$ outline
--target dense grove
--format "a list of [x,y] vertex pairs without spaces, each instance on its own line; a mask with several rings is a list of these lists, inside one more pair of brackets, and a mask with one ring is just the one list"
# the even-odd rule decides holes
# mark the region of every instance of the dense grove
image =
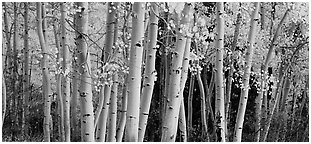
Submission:
[[145,142],[237,142],[244,141],[267,142],[309,142],[309,4],[305,2],[173,2],[11,2],[2,2],[2,122],[2,142],[30,141],[39,142],[44,141],[59,142],[70,141]]

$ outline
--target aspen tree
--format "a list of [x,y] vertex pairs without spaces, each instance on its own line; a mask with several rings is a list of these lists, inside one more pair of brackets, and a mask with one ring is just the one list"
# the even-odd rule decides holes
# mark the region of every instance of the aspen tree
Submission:
[[58,130],[59,131],[60,139],[61,142],[65,141],[64,122],[64,116],[63,99],[61,91],[62,90],[61,86],[62,78],[61,80],[60,67],[60,59],[61,55],[60,50],[60,44],[58,38],[59,40],[59,35],[57,25],[55,20],[53,24],[53,29],[55,40],[55,42],[57,49],[58,52],[56,56],[56,69],[59,71],[55,74],[56,80],[56,91],[58,102],[58,111],[59,115],[58,120],[59,122],[60,120]]
[[81,109],[81,137],[82,141],[87,142],[93,142],[94,140],[94,117],[93,113],[92,96],[92,80],[90,74],[90,61],[89,54],[87,50],[86,36],[88,31],[88,3],[86,2],[77,2],[76,4],[78,9],[76,13],[76,21],[77,29],[79,33],[76,38],[76,42],[78,50],[78,54],[80,69],[81,77],[79,95],[80,95]]
[[[128,79],[128,74],[125,74],[124,78],[124,82],[122,88],[122,104],[120,112],[120,117],[117,130],[117,142],[121,142],[123,137],[126,123],[127,106],[128,96],[128,92],[127,94],[128,89],[128,85],[127,85],[129,80]],[[123,40],[125,43],[129,43],[127,39],[125,39],[128,33],[128,29],[127,27],[128,23],[126,22],[129,18],[130,14],[128,11],[125,11],[124,16],[125,21],[123,25],[123,34],[121,35]],[[126,64],[128,64],[128,48],[126,47],[122,50],[124,51],[123,58]]]
[[113,79],[112,77],[113,82],[111,92],[110,106],[109,113],[110,123],[108,131],[108,142],[116,142],[116,131],[117,113],[117,103],[118,85],[119,85],[118,78],[118,74],[116,73],[114,74],[113,75]]
[[[99,121],[98,119],[98,115],[96,115],[95,124],[97,127],[96,137],[96,141],[105,141],[105,137],[106,133],[109,108],[109,107],[111,96],[112,81],[108,80],[108,83],[104,85],[104,89],[102,88],[100,95],[100,102],[104,101],[103,106],[98,108],[98,112],[95,114],[99,113]],[[107,33],[105,39],[105,48],[103,52],[102,53],[102,62],[104,62],[107,69],[103,72],[105,73],[109,73],[111,66],[108,61],[112,56],[113,45],[114,39],[114,32],[116,17],[115,19],[116,11],[118,3],[109,2],[108,5],[108,11],[106,29]],[[111,79],[113,75],[109,74],[108,79]]]
[[[206,107],[206,103],[205,103],[206,101],[204,88],[201,76],[201,70],[199,68],[195,68],[197,69],[196,71],[196,75],[195,73],[198,82],[200,93],[201,109],[201,119],[203,132],[204,136],[208,131],[207,126],[206,114],[207,112]],[[195,39],[195,50],[197,54],[199,52],[197,42]],[[199,60],[197,59],[193,60],[195,61],[196,65],[199,65]]]
[[142,90],[142,94],[140,104],[139,126],[138,137],[138,142],[142,142],[144,137],[147,124],[147,120],[148,118],[151,101],[154,87],[154,83],[156,79],[155,58],[156,53],[157,49],[156,44],[157,40],[158,26],[158,17],[157,17],[159,13],[157,4],[153,2],[154,3],[151,3],[150,17],[150,21],[148,31],[148,38],[147,42],[148,46],[146,53],[145,68],[143,86]]
[[205,96],[205,93],[203,84],[201,76],[201,73],[199,69],[197,72],[197,77],[200,93],[201,109],[201,118],[203,130],[204,134],[208,132],[207,124],[206,115],[207,112],[206,107],[205,98],[206,100]]
[[190,46],[191,44],[191,37],[187,37],[184,54],[183,57],[183,61],[182,70],[180,86],[180,96],[182,97],[179,114],[179,128],[181,132],[181,136],[183,140],[183,142],[187,142],[187,129],[186,120],[184,104],[183,93],[187,78],[189,65]]
[[[256,114],[255,129],[256,132],[255,141],[260,141],[260,136],[261,130],[260,132],[261,123],[261,119],[262,113],[261,115],[262,107],[262,103],[263,95],[265,91],[266,80],[267,74],[267,70],[270,62],[272,58],[275,47],[274,46],[280,32],[282,24],[283,24],[288,14],[289,10],[290,9],[288,9],[283,16],[277,28],[272,40],[270,44],[270,47],[268,53],[266,57],[265,62],[261,70],[261,77],[260,81],[261,85],[261,88],[257,97],[256,98],[256,109],[255,116]],[[265,111],[266,108],[266,105],[263,105]]]
[[224,11],[224,4],[221,2],[217,2],[216,5],[216,19],[217,23],[216,28],[217,33],[216,44],[216,72],[215,79],[216,93],[215,100],[216,98],[215,108],[216,128],[217,141],[225,142],[225,119],[224,96],[223,75],[223,61],[224,41],[224,17],[223,19]]
[[24,65],[23,88],[24,92],[23,103],[23,109],[24,109],[22,113],[23,113],[22,118],[22,128],[24,132],[24,138],[26,141],[29,133],[28,130],[28,122],[26,117],[29,115],[28,102],[29,104],[30,87],[29,83],[30,79],[29,74],[29,44],[28,37],[29,39],[28,28],[28,15],[29,9],[28,2],[24,2],[24,41]]
[[127,105],[127,93],[128,95],[127,90],[128,76],[125,76],[122,92],[122,101],[121,114],[119,124],[117,130],[117,140],[115,141],[120,142],[121,142],[123,137],[125,125],[126,125],[126,121]]
[[133,5],[132,30],[132,35],[131,46],[129,66],[129,70],[128,93],[127,116],[126,126],[125,137],[126,141],[135,142],[139,141],[138,140],[138,136],[139,114],[140,93],[141,85],[141,66],[143,50],[144,30],[144,3],[139,2],[135,2]]
[[[108,136],[108,142],[116,142],[116,134],[117,116],[117,105],[118,105],[117,100],[119,81],[118,71],[118,66],[117,66],[113,64],[115,68],[113,71],[112,78],[113,84],[112,84],[110,104],[109,111],[109,126],[108,133],[107,138]],[[112,49],[114,53],[113,61],[110,62],[113,63],[118,63],[118,61],[116,61],[118,57],[121,57],[121,53],[117,47],[116,42],[117,44],[118,36],[118,19],[119,15],[117,11],[116,11],[113,17],[114,17],[114,26],[113,45]],[[115,1],[113,9],[116,10],[120,7],[118,7],[119,3],[117,2],[116,2]]]
[[108,2],[108,8],[107,21],[105,43],[104,50],[102,54],[102,61],[105,62],[107,61],[108,57],[112,55],[112,50],[114,35],[114,29],[115,21],[116,7],[114,3],[112,2]]
[[[109,111],[110,123],[108,133],[108,142],[116,142],[117,135],[117,111],[118,103],[117,98],[118,94],[119,82],[119,76],[117,72],[118,69],[117,66],[115,66],[116,68],[112,77],[113,82],[111,94],[111,102]],[[114,25],[114,29],[113,48],[115,57],[113,62],[117,62],[116,63],[118,62],[116,61],[119,56],[121,59],[122,55],[121,52],[117,46],[116,44],[118,40],[118,22],[119,14],[117,11],[114,16],[115,23]],[[115,5],[115,9],[116,9],[120,8],[118,7],[119,3],[116,2]]]
[[186,3],[183,10],[182,9],[181,17],[181,21],[176,23],[180,23],[178,26],[177,36],[176,47],[173,51],[172,65],[170,75],[170,83],[169,94],[167,98],[167,103],[165,115],[163,122],[162,130],[162,134],[161,141],[164,142],[174,142],[176,137],[178,120],[179,113],[181,101],[182,99],[180,93],[181,93],[180,88],[180,84],[181,78],[183,57],[185,49],[186,41],[186,39],[189,34],[189,29],[190,17],[192,16],[191,5],[190,3]]
[[42,9],[41,2],[38,2],[37,5],[37,27],[38,35],[42,51],[42,55],[43,55],[41,62],[42,71],[43,77],[43,81],[44,101],[45,99],[44,106],[44,127],[43,125],[44,133],[44,140],[45,142],[49,142],[50,140],[50,127],[49,129],[50,123],[49,124],[50,118],[50,109],[51,103],[50,98],[52,95],[52,91],[51,91],[49,74],[47,64],[46,65],[47,57],[47,48],[45,40],[43,35],[42,24]]
[[4,118],[5,120],[6,108],[6,88],[5,79],[3,75],[2,80],[2,122],[1,126],[3,129]]
[[[111,82],[108,82],[108,84],[105,84],[105,87],[101,89],[100,94],[103,98],[104,97],[104,104],[100,113],[99,114],[98,124],[96,126],[96,141],[99,142],[105,142],[106,134],[107,123],[108,113],[110,102],[111,90],[112,86]],[[109,77],[111,77],[110,75]]]
[[15,116],[14,123],[15,127],[19,127],[19,121],[18,123],[19,116],[18,112],[19,110],[18,99],[19,101],[19,96],[16,90],[18,83],[18,68],[17,55],[18,51],[17,50],[19,46],[18,37],[18,22],[19,24],[18,15],[18,3],[16,2],[13,3],[14,9],[14,15],[13,30],[14,31],[13,36],[13,51],[11,57],[13,58],[12,67],[12,79],[13,99],[14,103],[13,112],[14,118]]
[[[279,71],[279,79],[277,85],[277,90],[274,92],[272,98],[273,96],[275,100],[274,102],[270,102],[272,103],[270,107],[272,107],[271,111],[268,113],[267,120],[265,121],[264,130],[263,128],[262,140],[260,141],[266,141],[270,126],[272,119],[274,115],[274,110],[275,112],[278,102],[279,104],[280,98],[280,94],[279,90],[281,86],[282,83],[283,85],[284,77],[284,72],[287,72],[291,65],[290,63],[285,66],[285,69],[283,65],[280,66]],[[289,61],[290,62],[294,59],[294,57],[297,53],[303,46],[306,43],[299,45],[298,44],[297,48],[292,55]],[[283,14],[286,15],[286,14],[287,13]]]
[[180,137],[182,138],[182,142],[187,142],[187,130],[186,121],[185,110],[184,103],[184,99],[182,99],[181,102],[179,113],[179,117],[178,124],[180,132]]
[[[79,72],[79,65],[78,67],[79,60],[77,57],[77,48],[75,48],[73,52],[72,65],[72,80],[71,82],[72,88],[70,109],[71,113],[71,120],[72,136],[73,140],[79,136],[78,132],[79,128],[78,123],[78,113],[77,109],[78,101],[78,89],[80,76],[78,70]],[[74,28],[77,29],[76,21],[77,17],[77,15],[74,15]],[[75,32],[76,38],[78,34],[79,36],[79,32]]]
[[241,91],[239,106],[237,115],[235,128],[234,141],[237,142],[241,142],[243,125],[246,107],[248,97],[248,93],[250,88],[249,84],[249,80],[251,69],[253,57],[254,44],[255,38],[255,34],[258,23],[258,15],[259,7],[260,3],[256,2],[255,4],[254,2],[255,8],[251,17],[250,28],[248,38],[248,48],[246,52],[245,59],[244,74],[242,80],[243,81],[242,86],[242,93]]
[[[8,12],[8,8],[6,2],[3,2],[4,11],[3,15],[4,27],[6,40],[7,50],[6,54],[10,56],[11,56],[12,51],[11,40],[11,36],[9,28],[9,21],[8,17],[9,13]],[[10,57],[6,57],[6,63],[7,68],[10,68],[11,67],[11,63],[12,61]]]
[[[192,131],[193,127],[192,126],[193,110],[193,98],[194,84],[196,75],[191,72],[190,73],[190,79],[188,93],[188,102],[187,107],[188,111],[187,116],[187,128],[188,126],[187,133],[189,134],[189,138],[191,137],[193,132]],[[193,64],[193,61],[192,62]]]
[[63,58],[62,65],[62,74],[63,78],[62,83],[62,95],[64,99],[64,105],[63,103],[64,109],[64,119],[65,137],[65,141],[68,142],[70,141],[70,80],[68,76],[70,70],[69,63],[70,62],[69,49],[67,42],[66,22],[65,21],[67,13],[67,10],[65,4],[67,3],[63,2],[61,3],[60,4],[61,18],[60,23],[61,21],[61,42]]
[[265,28],[265,10],[266,12],[265,7],[265,3],[263,2],[262,1],[260,10],[261,14],[261,30],[264,30]]
[[285,80],[285,83],[283,89],[282,97],[282,101],[280,101],[281,106],[280,107],[280,111],[281,119],[279,131],[279,138],[281,142],[285,142],[286,133],[287,129],[287,118],[288,120],[287,111],[287,98],[291,87],[291,83],[289,77],[287,76]]
[[[229,71],[226,89],[226,99],[227,97],[225,110],[226,114],[226,124],[227,126],[230,125],[230,117],[231,99],[231,90],[232,86],[233,76],[234,67],[233,62],[235,51],[237,45],[238,39],[240,33],[241,21],[242,17],[240,12],[239,12],[238,11],[234,34],[234,36],[231,48],[231,54],[229,54],[229,63],[230,69]],[[226,126],[227,130],[226,135],[227,141],[229,141],[229,136],[232,134],[230,133],[229,135],[229,131],[227,127]],[[240,8],[239,10],[240,11]]]

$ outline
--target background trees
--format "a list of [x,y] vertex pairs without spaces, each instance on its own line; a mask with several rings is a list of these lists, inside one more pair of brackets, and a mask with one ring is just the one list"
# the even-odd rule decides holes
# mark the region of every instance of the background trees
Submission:
[[[3,9],[2,62],[2,111],[2,141],[9,141],[215,141],[234,141],[234,125],[244,126],[237,141],[308,141],[309,125],[308,73],[309,19],[307,3],[263,2],[259,4],[249,3],[215,3],[209,2],[199,3],[171,3],[167,2],[145,3],[112,2],[108,3],[52,3],[17,3],[7,2],[2,4]],[[244,114],[238,114],[241,99],[245,110]],[[253,46],[253,58],[249,57],[252,53],[249,46]],[[248,94],[243,92],[248,84]],[[254,25],[259,27],[250,32]],[[236,124],[236,119],[243,121]],[[240,98],[241,91],[245,95]]]

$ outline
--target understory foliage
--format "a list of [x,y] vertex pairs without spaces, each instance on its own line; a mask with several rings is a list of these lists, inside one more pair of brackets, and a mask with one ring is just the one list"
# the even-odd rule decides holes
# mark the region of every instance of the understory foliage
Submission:
[[[111,142],[132,141],[157,142],[163,141],[190,142],[203,142],[234,141],[237,116],[243,120],[241,141],[292,142],[309,141],[309,5],[305,2],[260,2],[258,12],[254,18],[256,3],[247,2],[156,2],[152,3],[112,2],[66,2],[62,3],[58,2],[2,2],[2,11],[2,141],[8,142],[31,141],[36,142],[49,141],[53,142],[72,141],[107,141]],[[239,116],[240,98],[246,99],[246,107],[243,117]],[[246,73],[248,73],[248,86],[243,84]],[[39,40],[39,29],[42,29],[43,41]],[[252,57],[248,58],[250,45],[252,45]],[[253,33],[253,43],[250,43],[249,36]],[[246,98],[241,93],[248,88]],[[252,20],[255,28],[250,33]],[[250,71],[244,71],[250,65]],[[44,51],[42,44],[44,40],[45,46]],[[219,97],[220,92],[223,96]]]

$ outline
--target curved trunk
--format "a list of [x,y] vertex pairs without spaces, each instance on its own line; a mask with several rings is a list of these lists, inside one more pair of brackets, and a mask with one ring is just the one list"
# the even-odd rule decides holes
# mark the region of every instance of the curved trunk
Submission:
[[111,84],[106,84],[104,89],[103,87],[100,92],[100,97],[104,97],[104,104],[100,113],[99,116],[98,124],[96,126],[96,141],[99,142],[105,142],[106,135],[107,123],[109,107],[110,103],[111,89]]
[[[231,125],[230,124],[230,117],[231,99],[231,92],[233,77],[233,73],[234,69],[233,62],[235,51],[237,45],[238,39],[240,33],[241,21],[242,18],[241,13],[238,13],[237,16],[236,25],[234,33],[234,36],[231,48],[231,54],[229,54],[229,63],[230,69],[229,71],[226,89],[226,105],[225,109],[226,121],[226,126]],[[226,132],[226,141],[229,141],[229,136],[230,138],[231,134],[228,128],[226,127],[227,131]],[[240,12],[240,9],[239,10]]]
[[44,105],[44,128],[44,140],[45,142],[49,142],[50,140],[50,127],[49,129],[50,123],[50,117],[51,117],[50,113],[51,109],[50,110],[51,103],[50,99],[51,101],[52,92],[50,86],[50,80],[47,65],[46,63],[47,59],[47,48],[43,33],[42,24],[42,9],[41,4],[39,1],[37,4],[37,18],[38,26],[37,24],[38,35],[42,51],[43,58],[42,59],[41,64],[43,76],[43,82],[44,100],[45,98]]
[[187,142],[188,138],[187,129],[186,119],[185,112],[184,100],[183,93],[185,85],[187,80],[189,65],[190,48],[191,42],[191,37],[187,37],[185,48],[185,51],[183,57],[182,73],[181,75],[180,94],[182,98],[181,103],[179,115],[179,126],[181,137],[183,142]]
[[191,7],[191,4],[185,4],[184,8],[182,12],[180,26],[182,25],[184,28],[181,30],[177,32],[177,42],[176,47],[173,51],[172,65],[171,70],[170,81],[169,94],[167,98],[167,104],[165,116],[163,121],[162,134],[161,141],[166,142],[174,142],[176,137],[178,120],[179,113],[181,101],[182,99],[180,95],[181,90],[180,89],[181,76],[183,57],[185,49],[186,41],[187,36],[189,35],[188,26],[190,22],[190,17],[192,16],[190,11]]
[[190,73],[190,79],[188,93],[187,112],[188,110],[187,115],[187,125],[188,129],[187,133],[189,134],[189,139],[192,138],[192,129],[194,128],[192,128],[193,108],[193,96],[194,84],[196,75],[191,72]]
[[253,12],[251,19],[250,29],[249,33],[248,42],[249,46],[246,53],[245,62],[245,66],[243,78],[242,77],[243,82],[242,89],[238,111],[236,122],[235,131],[234,141],[239,142],[241,142],[243,125],[246,107],[248,97],[248,93],[250,88],[249,83],[249,79],[251,70],[253,53],[253,44],[254,44],[256,28],[258,23],[258,18],[259,4],[261,3],[256,2],[255,5],[255,9]]
[[[58,102],[58,119],[57,119],[59,122],[58,129],[60,137],[60,138],[59,142],[60,140],[61,142],[65,141],[64,128],[64,114],[63,99],[61,91],[62,90],[61,85],[61,81],[62,81],[60,72],[59,74],[58,72],[56,75],[55,73],[56,87],[56,91]],[[54,21],[53,26],[53,30],[55,39],[55,43],[58,51],[56,58],[57,64],[56,62],[56,67],[59,71],[60,67],[60,55],[61,57],[60,50],[61,50],[60,48],[59,39],[58,41],[59,36],[57,30],[57,25],[56,21]]]
[[[264,91],[266,83],[267,72],[268,66],[272,58],[272,54],[273,54],[275,48],[274,46],[280,32],[281,28],[282,25],[289,12],[289,8],[285,13],[279,24],[271,42],[269,50],[265,60],[265,62],[261,70],[261,75],[262,75],[260,80],[261,86],[260,92],[256,98],[256,114],[255,128],[256,134],[255,141],[257,141],[257,143],[260,139],[260,135],[261,131],[260,129],[261,125],[261,121],[262,113],[261,115],[262,107],[262,102],[263,96],[265,91]],[[264,111],[263,117],[267,115],[266,112],[267,105],[263,105]],[[266,120],[266,117],[265,118]],[[266,128],[266,125],[265,126]]]
[[122,142],[123,134],[124,134],[124,130],[126,122],[127,105],[127,85],[128,79],[127,81],[128,77],[126,75],[125,78],[125,82],[123,86],[122,95],[122,103],[120,120],[117,130],[117,142]]
[[282,100],[280,104],[281,105],[280,110],[280,114],[282,119],[281,119],[280,123],[279,134],[279,139],[281,139],[277,141],[285,142],[285,140],[287,129],[287,122],[288,118],[287,113],[287,99],[291,86],[290,88],[291,84],[290,79],[287,77],[286,76],[285,83],[283,89],[283,95]]

